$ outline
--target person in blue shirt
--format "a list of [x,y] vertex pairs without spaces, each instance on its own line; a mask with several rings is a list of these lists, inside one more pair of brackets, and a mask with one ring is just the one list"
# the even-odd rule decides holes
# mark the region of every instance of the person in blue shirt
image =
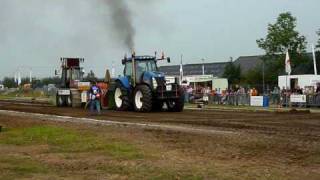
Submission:
[[94,114],[96,110],[97,114],[100,114],[101,106],[100,106],[101,90],[97,85],[94,81],[91,87],[89,92],[90,108],[90,113],[93,114]]

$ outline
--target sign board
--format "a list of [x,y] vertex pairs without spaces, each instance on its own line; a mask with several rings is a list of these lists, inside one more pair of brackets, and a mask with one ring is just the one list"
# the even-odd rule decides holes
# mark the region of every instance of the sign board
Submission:
[[315,86],[316,87],[319,82],[320,84],[320,80],[318,79],[311,79],[311,84],[310,82],[311,86]]
[[83,91],[81,94],[81,101],[82,103],[86,103],[87,101],[88,96],[87,91]]
[[261,107],[263,107],[263,103],[264,97],[262,96],[251,96],[250,99],[250,106]]
[[189,82],[206,82],[211,81],[213,80],[213,76],[211,75],[200,75],[196,76],[191,76],[185,77],[184,81],[185,80],[187,80]]
[[175,82],[175,77],[166,76],[165,79],[166,80],[166,84],[174,84]]
[[295,103],[306,103],[306,95],[291,95],[290,98],[290,102]]
[[58,95],[69,96],[71,94],[70,90],[58,90]]

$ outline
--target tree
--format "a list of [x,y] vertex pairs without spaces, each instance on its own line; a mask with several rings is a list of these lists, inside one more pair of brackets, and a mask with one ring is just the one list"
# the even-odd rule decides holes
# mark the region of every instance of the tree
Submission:
[[240,83],[241,77],[241,70],[240,65],[236,66],[231,60],[226,66],[224,72],[223,77],[228,79],[229,83],[232,85],[237,84],[235,83]]
[[3,80],[3,84],[5,87],[12,88],[16,88],[17,86],[17,85],[14,80],[14,78],[5,77]]
[[92,70],[91,70],[84,79],[84,80],[89,81],[97,81],[97,78]]
[[308,59],[306,55],[306,44],[307,44],[305,36],[298,34],[300,33],[296,30],[297,20],[290,12],[286,12],[279,15],[275,24],[268,24],[268,33],[266,38],[257,40],[257,44],[261,49],[265,50],[266,55],[263,57],[266,67],[266,77],[270,77],[271,83],[276,85],[278,75],[284,74],[285,61],[285,55],[288,49],[290,56],[292,69],[295,74],[295,68],[302,64],[307,63]]
[[262,78],[262,68],[258,67],[255,68],[250,70],[244,74],[244,81],[242,81],[246,84],[251,85],[261,85],[262,83],[261,84]]

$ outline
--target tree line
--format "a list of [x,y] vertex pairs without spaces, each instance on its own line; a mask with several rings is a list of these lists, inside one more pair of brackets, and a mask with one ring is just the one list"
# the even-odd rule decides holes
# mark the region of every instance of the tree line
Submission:
[[[259,48],[265,51],[265,55],[261,56],[262,63],[247,72],[242,72],[241,68],[231,61],[226,65],[223,77],[228,78],[230,85],[254,85],[263,83],[263,76],[265,84],[272,86],[276,86],[278,82],[278,75],[285,75],[285,56],[287,51],[289,51],[292,70],[292,74],[307,74],[314,73],[313,62],[312,56],[307,52],[307,41],[305,36],[300,34],[296,29],[297,25],[297,18],[293,16],[290,12],[286,12],[279,15],[275,23],[273,24],[268,24],[268,32],[265,38],[258,39],[256,42]],[[316,33],[319,38],[316,47],[317,67],[320,71],[320,28]]]
[[[42,88],[42,87],[47,85],[52,84],[59,86],[61,83],[61,77],[47,77],[39,79],[35,79],[34,77],[31,82],[29,77],[24,77],[22,78],[21,79],[21,85],[27,84],[31,84],[33,88]],[[18,86],[17,79],[16,79],[12,77],[5,77],[0,83],[1,85],[2,83],[5,87],[12,88],[17,88]],[[92,70],[83,78],[83,81],[90,81],[88,82],[95,81],[103,81],[103,79],[98,79]]]

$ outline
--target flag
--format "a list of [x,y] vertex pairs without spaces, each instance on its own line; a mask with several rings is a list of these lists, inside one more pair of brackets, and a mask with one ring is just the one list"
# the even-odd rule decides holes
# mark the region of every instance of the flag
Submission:
[[286,54],[285,65],[285,70],[288,75],[292,74],[291,73],[291,63],[289,55],[289,54],[288,50]]
[[316,56],[315,51],[314,45],[312,43],[312,52],[313,56],[314,68],[314,74],[317,75],[318,75],[317,70]]

